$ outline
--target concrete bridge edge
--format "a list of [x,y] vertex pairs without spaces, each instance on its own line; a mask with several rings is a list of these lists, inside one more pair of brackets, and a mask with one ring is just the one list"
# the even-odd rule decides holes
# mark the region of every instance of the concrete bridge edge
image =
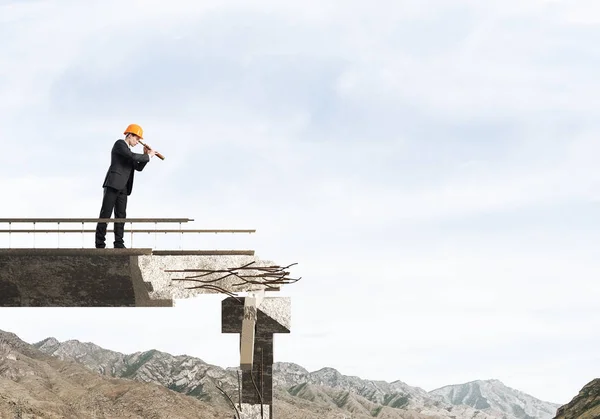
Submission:
[[134,292],[135,300],[135,307],[174,307],[173,299],[150,299],[147,284],[144,280],[139,264],[138,255],[132,255],[130,258],[130,276]]

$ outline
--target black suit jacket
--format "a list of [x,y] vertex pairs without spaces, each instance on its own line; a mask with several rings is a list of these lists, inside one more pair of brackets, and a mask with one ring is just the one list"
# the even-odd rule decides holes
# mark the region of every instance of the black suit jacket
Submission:
[[150,159],[150,156],[146,154],[133,153],[127,144],[123,139],[119,139],[115,143],[111,151],[111,164],[105,177],[103,187],[111,187],[118,190],[121,190],[126,187],[128,196],[132,191],[134,176],[134,169],[141,172]]

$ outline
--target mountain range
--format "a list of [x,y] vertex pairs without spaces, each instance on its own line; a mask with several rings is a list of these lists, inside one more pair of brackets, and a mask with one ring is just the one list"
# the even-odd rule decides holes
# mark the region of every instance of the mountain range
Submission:
[[[211,365],[198,358],[185,355],[175,356],[155,350],[126,354],[108,350],[94,344],[72,340],[61,342],[51,337],[31,345],[22,341],[12,334],[0,331],[0,389],[10,389],[0,399],[0,413],[4,413],[1,407],[19,400],[31,409],[53,406],[54,413],[71,409],[84,411],[94,405],[96,417],[111,417],[108,410],[120,405],[124,415],[129,403],[134,409],[133,415],[123,417],[160,417],[160,406],[139,402],[149,394],[168,394],[169,405],[179,407],[181,412],[169,417],[232,417],[233,408],[222,392],[226,392],[236,404],[238,399],[238,369]],[[274,413],[277,418],[352,418],[417,419],[434,418],[463,419],[553,419],[560,405],[539,400],[522,392],[508,387],[498,380],[478,380],[463,384],[447,386],[428,392],[400,381],[390,382],[369,380],[344,375],[330,367],[311,372],[296,364],[280,362],[273,365],[274,398]],[[89,404],[75,401],[72,396],[84,393]],[[108,403],[112,397],[119,400],[120,404]],[[95,396],[101,398],[99,403],[91,403]],[[203,416],[192,412],[203,411]],[[43,377],[36,381],[30,377]],[[148,416],[147,411],[156,412]],[[83,379],[87,375],[94,378]],[[5,400],[7,394],[12,398]]]

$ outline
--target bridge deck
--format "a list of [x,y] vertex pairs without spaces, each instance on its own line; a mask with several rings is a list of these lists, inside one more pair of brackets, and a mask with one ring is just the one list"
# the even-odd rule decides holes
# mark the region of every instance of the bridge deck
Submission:
[[[207,293],[236,293],[269,288],[261,283],[246,283],[237,275],[227,275],[227,271],[251,264],[257,267],[273,266],[273,262],[258,259],[252,250],[154,250],[150,248],[104,249],[82,248],[1,248],[0,253],[0,307],[132,307],[173,306],[174,300]],[[198,282],[198,273],[176,272],[169,271],[186,269],[212,271],[204,277],[212,287],[189,289],[204,284]],[[246,269],[243,274],[250,276],[261,272]],[[270,286],[269,291],[279,291],[279,286]],[[188,276],[197,276],[191,280]]]

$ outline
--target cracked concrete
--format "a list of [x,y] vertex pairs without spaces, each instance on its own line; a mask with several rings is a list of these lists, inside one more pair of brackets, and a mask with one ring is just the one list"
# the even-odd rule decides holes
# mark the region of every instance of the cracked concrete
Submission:
[[[172,279],[200,273],[173,273],[163,271],[167,269],[193,269],[220,270],[240,267],[251,262],[258,267],[276,265],[271,261],[260,260],[255,256],[241,253],[232,255],[225,252],[212,254],[186,254],[180,251],[173,254],[163,251],[154,255],[151,249],[25,249],[0,249],[0,306],[62,307],[171,306],[176,299],[189,298],[199,294],[220,292],[216,290],[199,289],[189,290],[184,288],[201,284],[188,281],[172,281]],[[216,281],[225,273],[213,273],[201,279],[216,280],[211,283],[232,292],[240,292],[264,289],[265,285],[253,284],[235,285],[242,281],[234,276]],[[243,270],[246,275],[255,275],[261,272],[256,270]]]
[[[196,289],[190,290],[186,288],[202,285],[201,283],[192,281],[172,281],[172,279],[181,278],[188,276],[202,275],[202,272],[165,272],[165,270],[195,269],[212,270],[222,270],[241,267],[251,262],[255,262],[253,266],[262,267],[275,265],[272,261],[260,261],[256,256],[208,255],[153,255],[140,255],[136,257],[144,281],[151,283],[153,289],[150,293],[150,298],[155,299],[171,298],[176,299],[187,298],[206,293],[215,293],[219,291],[206,289]],[[232,275],[222,280],[216,280],[227,273],[213,273],[198,279],[216,281],[210,283],[232,292],[240,292],[264,289],[264,285],[254,284],[234,285],[242,282],[239,278]],[[260,272],[256,270],[243,270],[246,275],[255,275]]]

